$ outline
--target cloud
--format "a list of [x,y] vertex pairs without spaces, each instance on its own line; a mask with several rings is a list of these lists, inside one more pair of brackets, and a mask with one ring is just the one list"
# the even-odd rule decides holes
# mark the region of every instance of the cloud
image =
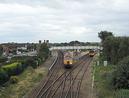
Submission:
[[0,0],[0,42],[16,41],[21,42],[29,42],[27,41],[35,42],[41,39],[41,40],[48,39],[52,42],[64,42],[73,40],[88,41],[100,41],[97,34],[99,32],[102,30],[106,30],[111,31],[115,33],[115,35],[129,35],[129,31],[127,27],[129,26],[129,9],[128,4],[129,6],[129,1],[127,0],[91,0],[51,0],[53,1],[47,0]]

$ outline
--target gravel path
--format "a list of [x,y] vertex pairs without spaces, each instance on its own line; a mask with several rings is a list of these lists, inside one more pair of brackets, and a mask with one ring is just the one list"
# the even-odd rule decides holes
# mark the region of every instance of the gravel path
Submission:
[[81,94],[80,98],[95,98],[93,97],[92,84],[92,71],[91,73],[92,69],[92,66],[90,66],[87,71],[85,76],[84,76],[81,88],[80,96]]

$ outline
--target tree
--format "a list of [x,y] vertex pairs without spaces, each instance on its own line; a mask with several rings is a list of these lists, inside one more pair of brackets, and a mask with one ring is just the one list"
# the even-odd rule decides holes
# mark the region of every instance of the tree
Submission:
[[0,72],[0,85],[1,85],[7,81],[8,81],[9,77],[6,71],[4,71],[1,67]]
[[0,57],[3,53],[3,48],[1,44],[0,47]]
[[118,62],[119,61],[125,57],[129,55],[129,46],[128,48],[129,44],[129,37],[115,37],[109,36],[111,37],[108,37],[104,40],[103,45],[103,54],[106,60],[107,60],[111,63],[113,64],[117,64]]
[[37,68],[37,63],[35,59],[36,58],[31,57],[27,59],[24,61],[24,63],[25,65],[30,66],[34,68]]
[[113,36],[113,33],[111,32],[106,31],[102,31],[98,33],[98,35],[102,42],[103,43],[105,39],[109,36]]
[[120,42],[118,50],[118,57],[120,61],[123,57],[125,57],[129,55],[129,37],[121,37],[120,40]]
[[42,43],[39,50],[38,55],[38,56],[41,60],[42,61],[46,60],[48,57],[49,53],[49,49],[46,43]]
[[126,57],[121,61],[119,62],[117,67],[116,68],[116,69],[113,74],[113,76],[112,83],[115,89],[123,89],[121,88],[125,89],[129,89],[129,56],[127,57]]

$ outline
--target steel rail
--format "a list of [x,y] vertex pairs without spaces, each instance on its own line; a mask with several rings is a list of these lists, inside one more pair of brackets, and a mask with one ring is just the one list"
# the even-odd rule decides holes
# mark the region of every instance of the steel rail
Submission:
[[[69,87],[67,92],[65,96],[65,98],[67,98],[71,87],[73,87],[74,84],[76,79],[77,78],[79,74],[85,66],[83,66],[86,64],[88,64],[88,62],[84,62],[83,64],[85,64],[83,65],[82,66],[78,71],[75,77],[72,82],[72,83]],[[88,60],[86,61],[89,61],[89,57]]]

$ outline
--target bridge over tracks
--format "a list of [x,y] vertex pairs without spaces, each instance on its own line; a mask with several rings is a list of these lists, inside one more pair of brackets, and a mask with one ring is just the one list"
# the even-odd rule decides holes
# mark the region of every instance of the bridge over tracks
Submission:
[[54,46],[49,49],[51,50],[67,50],[80,49],[78,50],[87,49],[93,49],[102,50],[102,47],[98,46]]

